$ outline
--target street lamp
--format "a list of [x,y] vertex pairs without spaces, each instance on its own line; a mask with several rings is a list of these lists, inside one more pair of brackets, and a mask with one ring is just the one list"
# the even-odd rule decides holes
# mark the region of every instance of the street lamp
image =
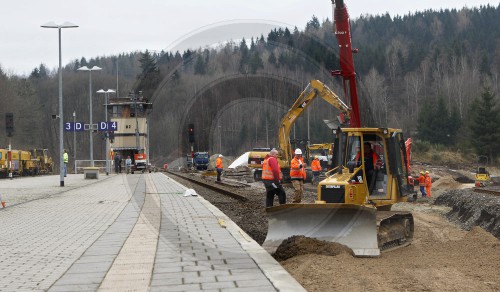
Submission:
[[61,66],[62,68],[61,45],[61,28],[75,28],[79,26],[68,22],[64,22],[61,26],[53,22],[50,22],[46,24],[40,26],[43,28],[58,28],[59,52],[59,66],[58,70],[59,74],[59,145],[60,179],[60,186],[63,187],[64,185],[64,169],[63,150],[64,152],[63,143],[63,128],[64,130],[63,121],[63,108],[62,85],[62,71]]
[[[108,159],[109,161],[109,128],[105,135],[106,151],[106,175],[109,175],[110,169]],[[116,91],[112,89],[105,90],[101,89],[96,92],[98,93],[104,93],[105,95],[105,116],[106,126],[108,121],[107,114],[107,108],[109,97],[109,93],[115,93]]]
[[[75,175],[76,173],[76,131],[72,132],[75,134],[73,136],[74,140],[73,138],[74,146],[73,144],[74,149],[73,158],[75,162]],[[76,124],[76,111],[74,111],[73,114],[73,122],[75,126]]]
[[89,107],[90,117],[90,154],[91,166],[94,167],[93,150],[93,130],[92,109],[92,81],[91,72],[100,70],[103,69],[97,66],[93,66],[92,68],[88,68],[87,66],[83,66],[79,68],[76,70],[83,71],[89,71],[89,95],[90,103]]

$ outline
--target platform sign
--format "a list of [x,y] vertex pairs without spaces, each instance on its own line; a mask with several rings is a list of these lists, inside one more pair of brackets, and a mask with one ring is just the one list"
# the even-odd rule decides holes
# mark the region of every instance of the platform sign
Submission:
[[84,123],[82,122],[68,122],[64,124],[64,130],[68,132],[80,131],[84,131]]
[[99,122],[98,125],[98,130],[101,131],[117,131],[117,122]]

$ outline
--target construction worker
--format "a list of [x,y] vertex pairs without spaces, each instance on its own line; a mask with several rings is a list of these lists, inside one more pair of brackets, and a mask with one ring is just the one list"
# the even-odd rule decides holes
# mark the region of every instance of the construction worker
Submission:
[[291,162],[290,175],[291,180],[293,186],[295,190],[294,194],[293,203],[300,203],[302,199],[303,193],[303,183],[305,179],[306,175],[305,168],[306,164],[303,161],[301,148],[297,148],[294,153],[295,155]]
[[222,159],[223,155],[221,154],[219,154],[218,158],[216,160],[216,165],[217,177],[217,181],[220,182],[221,180],[221,176],[223,169],[223,164]]
[[311,168],[313,175],[312,184],[315,184],[319,179],[321,168],[320,162],[317,155],[315,155],[313,160],[311,164]]
[[[372,189],[371,185],[373,180],[375,170],[379,170],[380,169],[382,165],[382,161],[379,156],[376,152],[372,150],[370,142],[365,142],[363,147],[364,157],[365,173],[367,181],[368,186],[370,190]],[[355,161],[359,163],[359,161],[361,154],[359,150],[355,157]]]
[[420,171],[420,175],[418,179],[417,179],[419,183],[420,190],[422,194],[422,197],[426,197],[426,193],[425,188],[426,185],[425,180],[425,175],[424,171]]
[[121,157],[119,153],[117,152],[114,157],[114,163],[115,169],[115,173],[117,173],[117,174],[121,172]]
[[425,174],[425,181],[426,195],[427,197],[431,197],[431,192],[432,180],[429,174],[429,171],[426,171]]
[[274,200],[274,195],[277,195],[280,205],[286,203],[286,194],[281,184],[282,178],[282,173],[279,165],[277,160],[278,152],[276,149],[272,149],[269,154],[265,158],[262,167],[262,180],[266,189],[266,207],[272,207]]
[[64,177],[68,176],[67,175],[67,165],[69,161],[69,156],[66,149],[64,149],[63,159],[64,165]]

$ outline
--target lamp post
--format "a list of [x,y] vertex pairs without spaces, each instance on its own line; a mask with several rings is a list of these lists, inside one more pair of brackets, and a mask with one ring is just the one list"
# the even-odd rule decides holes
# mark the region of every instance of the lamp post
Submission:
[[40,26],[43,28],[58,28],[59,52],[59,66],[58,70],[59,74],[59,143],[60,181],[60,186],[63,187],[64,185],[64,164],[63,155],[64,151],[63,144],[63,131],[64,127],[63,122],[63,108],[62,85],[62,71],[61,66],[62,68],[61,45],[61,28],[75,28],[79,26],[68,22],[64,22],[61,26],[53,22],[50,22],[46,24]]
[[[73,138],[74,146],[73,144],[74,150],[73,159],[74,159],[76,165],[76,130],[75,132],[74,130],[74,134],[73,136],[74,140]],[[73,122],[75,126],[76,124],[76,111],[74,111],[73,114]],[[76,170],[76,166],[75,164],[75,169]],[[76,171],[75,172],[76,175]]]
[[[96,92],[98,93],[104,93],[105,97],[105,116],[106,126],[108,121],[107,114],[107,108],[109,97],[109,93],[115,93],[116,91],[112,89],[105,90],[101,89]],[[109,175],[110,170],[109,163],[109,131],[107,131],[105,136],[106,152],[106,175]]]
[[91,166],[94,167],[93,150],[93,133],[94,127],[93,129],[92,108],[92,77],[91,72],[100,70],[103,69],[97,66],[93,66],[92,68],[88,68],[87,66],[83,66],[79,68],[76,70],[85,71],[89,71],[89,97],[90,103],[89,107],[90,119],[90,154]]

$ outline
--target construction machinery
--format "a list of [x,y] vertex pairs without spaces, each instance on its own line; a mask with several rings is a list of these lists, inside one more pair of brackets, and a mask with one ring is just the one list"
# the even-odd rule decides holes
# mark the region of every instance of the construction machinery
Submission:
[[475,177],[475,186],[478,187],[483,187],[488,185],[492,183],[492,181],[488,170],[487,169],[488,161],[488,157],[487,156],[479,155],[477,161],[477,165]]
[[352,49],[347,8],[343,1],[336,0],[332,2],[334,6],[335,33],[340,49],[340,69],[331,73],[342,78],[345,96],[350,100],[349,127],[335,129],[335,138],[332,170],[326,173],[326,178],[318,184],[316,201],[312,203],[300,203],[288,204],[267,208],[268,222],[268,232],[263,247],[272,254],[283,240],[295,235],[300,235],[343,244],[351,248],[356,256],[378,256],[383,249],[404,245],[410,241],[413,235],[414,225],[412,213],[391,211],[391,206],[396,203],[405,201],[414,193],[412,179],[408,172],[408,158],[402,130],[390,128],[362,128],[356,86],[356,74],[354,70],[353,54],[356,50]]
[[53,168],[54,164],[52,158],[49,156],[48,149],[32,149],[30,150],[31,154],[31,158],[33,161],[34,166],[33,167],[33,173],[34,175],[41,174],[49,174],[53,172]]
[[7,177],[9,174],[17,176],[35,175],[52,173],[53,165],[52,159],[48,155],[48,149],[33,149],[28,151],[26,150],[14,150],[0,149],[0,177]]
[[305,162],[310,165],[313,159],[317,156],[320,163],[322,169],[326,169],[331,170],[331,163],[333,155],[333,143],[322,143],[320,144],[315,144],[307,145],[306,148]]
[[[349,122],[350,114],[350,108],[327,86],[319,80],[311,80],[290,109],[282,118],[278,133],[279,144],[278,153],[278,162],[282,171],[284,181],[290,181],[290,164],[293,157],[293,151],[290,139],[290,132],[292,127],[296,121],[304,112],[308,107],[318,96],[322,98],[330,104],[341,111],[339,118],[343,123]],[[257,175],[261,172],[263,160],[269,151],[264,152],[260,151],[253,151],[249,153],[248,165],[250,168],[254,168]]]

